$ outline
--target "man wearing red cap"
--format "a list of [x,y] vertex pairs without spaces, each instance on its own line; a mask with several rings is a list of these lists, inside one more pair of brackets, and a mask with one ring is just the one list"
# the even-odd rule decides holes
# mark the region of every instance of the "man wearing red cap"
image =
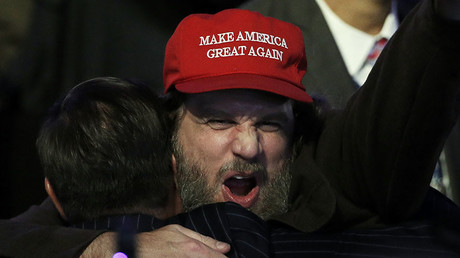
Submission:
[[[166,47],[164,73],[165,92],[177,95],[183,95],[186,99],[178,111],[177,128],[173,142],[177,171],[177,183],[184,210],[187,211],[207,203],[231,201],[239,204],[264,218],[287,211],[287,203],[290,180],[289,169],[293,154],[294,134],[294,119],[293,100],[306,103],[313,102],[301,82],[307,67],[302,35],[299,29],[294,25],[271,18],[264,17],[258,13],[235,9],[230,9],[211,15],[192,15],[184,19],[178,26]],[[173,99],[181,99],[173,95]]]
[[[455,0],[437,1],[426,0],[405,21],[382,55],[364,87],[357,92],[343,113],[332,115],[325,123],[321,134],[305,144],[311,156],[301,171],[294,173],[291,207],[286,204],[290,182],[289,167],[296,150],[296,144],[306,132],[297,130],[302,127],[302,112],[313,108],[301,80],[306,70],[306,63],[303,39],[299,29],[292,25],[248,11],[227,10],[214,15],[191,15],[183,20],[167,45],[164,71],[165,91],[173,97],[177,127],[174,138],[173,167],[180,198],[186,211],[207,203],[229,201],[237,203],[264,218],[270,218],[306,232],[322,229],[337,230],[361,227],[373,227],[394,224],[413,218],[423,202],[435,163],[448,132],[456,120],[459,68],[459,39],[460,2]],[[193,250],[204,252],[211,248],[201,245],[190,245],[190,240],[171,245],[169,240],[176,239],[177,233],[162,231],[140,235],[141,250],[151,249],[164,255],[169,251],[176,255],[180,252],[190,255]],[[111,236],[104,234],[91,244],[84,254],[91,254]],[[88,234],[74,241],[79,251],[101,232],[95,232],[90,240]],[[61,237],[65,229],[46,234],[54,245]],[[32,228],[28,233],[47,232],[42,228]]]

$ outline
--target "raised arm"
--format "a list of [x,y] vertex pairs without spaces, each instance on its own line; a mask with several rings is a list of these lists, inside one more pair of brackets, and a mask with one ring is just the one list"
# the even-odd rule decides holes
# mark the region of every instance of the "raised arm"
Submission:
[[424,198],[436,163],[448,133],[457,120],[459,107],[458,98],[460,86],[459,71],[460,24],[454,20],[459,18],[459,1],[447,0],[425,0],[403,21],[395,36],[390,40],[364,86],[352,97],[343,114],[329,123],[321,138],[317,152],[318,162],[336,190],[338,198],[337,205],[338,213],[342,215],[336,224],[356,225],[366,220],[371,221],[396,222],[410,218],[418,209]]

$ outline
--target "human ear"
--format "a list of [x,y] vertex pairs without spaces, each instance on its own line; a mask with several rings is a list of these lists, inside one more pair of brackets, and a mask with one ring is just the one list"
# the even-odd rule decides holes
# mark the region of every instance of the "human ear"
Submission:
[[172,158],[171,158],[173,174],[174,181],[175,187],[174,191],[175,193],[175,197],[174,201],[175,205],[175,214],[177,214],[183,211],[182,208],[182,201],[180,197],[176,176],[177,174],[177,165],[175,156],[172,153]]
[[176,177],[177,173],[177,166],[176,159],[173,153],[171,159],[172,164],[172,168],[174,177],[174,180],[177,187]]
[[58,211],[61,217],[65,220],[67,220],[67,218],[59,201],[52,186],[47,177],[45,177],[44,183],[45,189],[48,195],[52,201],[54,205]]

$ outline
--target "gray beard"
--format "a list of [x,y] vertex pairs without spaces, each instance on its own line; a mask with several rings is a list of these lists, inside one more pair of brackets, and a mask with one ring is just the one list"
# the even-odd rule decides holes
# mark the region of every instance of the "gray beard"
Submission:
[[[259,174],[262,179],[263,183],[260,187],[260,191],[259,198],[254,206],[248,209],[265,220],[273,216],[287,212],[288,206],[288,195],[292,177],[290,171],[292,160],[288,159],[280,170],[276,172],[271,180],[268,180],[267,172],[261,164],[257,163],[250,163],[244,160],[236,159],[224,165],[219,171],[217,177],[217,182],[223,182],[223,174],[230,169],[238,171],[253,171]],[[178,143],[177,138],[173,140],[174,155],[176,159],[177,169],[177,173],[176,178],[184,212],[188,212],[200,206],[216,202],[214,199],[221,187],[211,186],[208,184],[203,163],[189,160],[185,157],[182,146]]]

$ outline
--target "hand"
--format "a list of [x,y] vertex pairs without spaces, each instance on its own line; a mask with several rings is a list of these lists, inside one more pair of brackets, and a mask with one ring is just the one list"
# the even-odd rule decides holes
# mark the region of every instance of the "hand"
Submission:
[[[136,251],[137,257],[225,257],[224,254],[230,250],[230,245],[216,240],[193,231],[178,225],[169,225],[154,231],[137,234],[137,247]],[[108,232],[101,235],[94,240],[83,253],[81,257],[111,257],[115,252],[116,233],[112,232]]]
[[226,243],[218,241],[212,238],[203,235],[178,225],[169,225],[154,231],[138,234],[138,238],[137,240],[138,246],[137,253],[138,257],[152,257],[152,255],[160,257],[226,257],[222,255],[230,250],[230,245]]

